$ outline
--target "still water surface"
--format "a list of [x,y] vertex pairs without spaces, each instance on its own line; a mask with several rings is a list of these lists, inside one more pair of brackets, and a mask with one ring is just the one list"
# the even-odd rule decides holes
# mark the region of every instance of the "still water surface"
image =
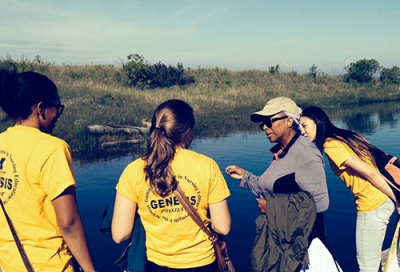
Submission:
[[[78,199],[88,238],[94,260],[99,271],[121,271],[112,264],[122,252],[124,245],[116,245],[112,240],[110,234],[104,234],[99,231],[99,227],[104,208],[114,201],[116,184],[120,175],[127,164],[133,160],[139,155],[133,155],[102,162],[84,163],[76,161],[74,166],[78,188]],[[356,210],[353,196],[340,179],[335,176],[327,163],[326,171],[330,198],[330,208],[325,214],[329,248],[345,272],[357,271],[355,252],[355,228]],[[268,150],[272,147],[264,133],[256,131],[250,132],[237,131],[225,137],[194,140],[191,149],[209,156],[215,159],[222,170],[229,164],[236,164],[258,175],[263,172],[271,160],[271,156]],[[398,103],[388,103],[369,107],[353,109],[345,109],[328,112],[332,120],[337,126],[351,129],[366,137],[369,141],[389,153],[400,156],[400,145],[398,141],[400,134],[400,108]],[[228,200],[232,218],[232,228],[230,233],[227,237],[229,251],[238,272],[246,272],[250,270],[249,256],[255,233],[255,226],[254,222],[259,213],[254,196],[249,192],[238,187],[239,181],[226,177],[231,194]],[[384,248],[388,248],[395,228],[395,216],[393,215],[387,231],[387,236],[384,243]]]

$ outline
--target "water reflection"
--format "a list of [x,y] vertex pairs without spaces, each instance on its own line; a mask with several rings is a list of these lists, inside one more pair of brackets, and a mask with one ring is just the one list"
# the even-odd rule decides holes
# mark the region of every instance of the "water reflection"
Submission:
[[[380,130],[382,126],[387,125],[394,127],[398,126],[400,117],[400,102],[388,102],[354,107],[350,108],[330,109],[326,109],[327,115],[340,127],[348,129],[364,135],[371,135]],[[197,117],[196,123],[196,137],[199,139],[207,139],[212,138],[217,139],[222,138],[239,131],[252,133],[259,132],[258,126],[251,122],[249,118],[254,109],[243,109],[218,116],[213,115]],[[125,146],[119,149],[110,152],[104,151],[100,153],[93,153],[77,154],[73,157],[81,163],[89,163],[97,161],[105,161],[129,155],[142,154],[145,148],[145,142],[140,145],[130,146]]]
[[[343,127],[358,133],[373,133],[379,130],[382,125],[388,124],[395,127],[399,122],[400,103],[396,101],[395,102],[391,102],[371,104],[360,106],[350,107],[335,109],[325,109],[329,117]],[[230,113],[217,116],[214,115],[204,116],[197,118],[197,138],[217,138],[225,136],[238,131],[251,132],[258,132],[258,126],[251,122],[249,118],[250,114],[256,110],[253,108],[246,108]]]
[[349,129],[356,132],[360,134],[372,134],[377,131],[379,131],[381,126],[385,125],[389,125],[394,128],[399,123],[400,115],[400,102],[389,102],[387,103],[381,103],[362,106],[358,106],[354,108],[344,108],[333,111],[334,110],[328,110],[326,111],[330,118],[338,123],[342,123],[342,127]]
[[73,152],[73,158],[74,162],[78,165],[82,165],[94,163],[101,163],[128,156],[135,158],[139,156],[145,152],[144,145],[142,144],[131,144],[129,145],[122,145],[116,148],[111,151],[103,150],[96,152]]
[[[386,125],[393,127],[398,125],[400,117],[400,103],[396,101],[390,102],[336,109],[326,109],[328,116],[341,127],[346,128],[361,134],[370,135],[380,130],[381,126]],[[217,139],[239,131],[246,132],[258,132],[258,126],[251,122],[249,118],[250,114],[256,110],[253,108],[242,108],[216,116],[214,115],[197,116],[196,123],[196,135],[198,139],[206,138],[213,138]],[[119,148],[99,150],[88,152],[74,152],[74,159],[82,164],[96,162],[108,161],[117,158],[130,155],[141,154],[144,152],[146,139],[141,144],[120,146]],[[4,119],[0,121],[0,131],[4,131],[9,126],[13,123]],[[62,135],[55,135],[64,139],[68,142]]]

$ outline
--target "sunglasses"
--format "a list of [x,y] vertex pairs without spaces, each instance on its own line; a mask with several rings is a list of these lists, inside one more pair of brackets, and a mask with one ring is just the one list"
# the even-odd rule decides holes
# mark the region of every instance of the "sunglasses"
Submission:
[[269,128],[271,128],[273,123],[279,120],[282,120],[288,118],[288,116],[281,116],[283,117],[271,118],[265,118],[259,125],[260,129],[263,130],[264,125],[268,127]]
[[64,109],[65,106],[62,104],[60,104],[48,102],[46,104],[50,106],[51,107],[57,108],[56,109],[58,113],[58,115],[61,115],[63,113]]

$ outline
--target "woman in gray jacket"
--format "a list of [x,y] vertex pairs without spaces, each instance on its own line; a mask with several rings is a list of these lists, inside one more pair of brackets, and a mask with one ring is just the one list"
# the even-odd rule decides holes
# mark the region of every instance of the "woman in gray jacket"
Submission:
[[258,205],[262,212],[266,212],[266,205],[265,196],[271,194],[288,194],[300,192],[307,192],[311,194],[316,206],[317,217],[313,232],[310,238],[317,237],[324,242],[326,237],[323,213],[328,209],[329,201],[324,162],[322,155],[315,145],[302,135],[299,124],[299,120],[301,111],[294,101],[286,97],[279,97],[270,100],[261,111],[254,112],[250,117],[251,121],[260,124],[260,129],[265,132],[270,142],[277,144],[270,149],[273,158],[268,168],[261,176],[257,176],[239,166],[233,165],[226,167],[225,171],[232,178],[241,180],[240,185],[241,187],[249,190],[258,197]]

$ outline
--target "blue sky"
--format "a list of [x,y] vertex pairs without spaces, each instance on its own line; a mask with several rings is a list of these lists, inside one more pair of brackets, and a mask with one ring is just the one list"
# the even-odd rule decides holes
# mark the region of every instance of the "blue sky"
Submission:
[[223,1],[213,0],[154,0],[150,1],[126,0],[0,0],[0,58],[4,59],[8,56],[17,61],[23,57],[32,60],[38,55],[44,60],[61,64],[108,64],[119,65],[127,60],[127,55],[137,53],[153,64],[159,62],[175,66],[179,61],[185,68],[212,67],[227,68],[233,70],[266,69],[270,66],[279,65],[282,71],[291,71],[306,72],[314,63],[320,71],[330,74],[341,74],[346,65],[361,59],[375,59],[384,67],[400,66],[400,0],[319,0],[313,1],[259,0]]

